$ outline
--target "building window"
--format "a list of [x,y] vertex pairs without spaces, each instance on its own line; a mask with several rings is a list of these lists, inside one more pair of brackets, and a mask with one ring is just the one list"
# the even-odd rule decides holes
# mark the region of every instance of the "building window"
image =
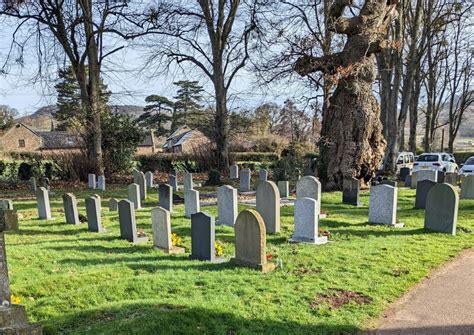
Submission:
[[20,139],[18,144],[19,146],[19,148],[25,148],[26,144],[25,146],[25,141],[24,139]]

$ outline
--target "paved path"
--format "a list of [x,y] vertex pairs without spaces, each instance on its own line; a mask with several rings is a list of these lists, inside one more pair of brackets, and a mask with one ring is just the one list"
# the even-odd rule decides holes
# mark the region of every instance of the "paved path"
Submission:
[[456,258],[434,272],[426,279],[416,286],[390,308],[376,330],[367,333],[381,335],[393,335],[398,334],[409,335],[413,334],[422,335],[436,335],[440,334],[461,335],[469,335],[474,334],[474,249],[469,249],[464,251]]

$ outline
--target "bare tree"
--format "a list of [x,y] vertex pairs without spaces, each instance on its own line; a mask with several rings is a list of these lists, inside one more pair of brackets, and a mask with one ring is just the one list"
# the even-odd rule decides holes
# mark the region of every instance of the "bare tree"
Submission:
[[358,15],[347,17],[343,16],[344,11],[353,1],[337,0],[331,4],[327,20],[329,29],[334,32],[348,36],[343,51],[320,57],[306,56],[300,58],[295,65],[295,70],[301,75],[306,75],[318,71],[333,77],[337,83],[337,88],[329,100],[330,104],[324,115],[320,145],[319,175],[324,184],[326,189],[340,189],[344,178],[355,177],[367,182],[373,177],[374,172],[380,165],[385,147],[380,120],[380,107],[372,92],[376,72],[375,61],[375,54],[388,47],[385,38],[394,18],[397,14],[395,1],[366,0],[363,4]]

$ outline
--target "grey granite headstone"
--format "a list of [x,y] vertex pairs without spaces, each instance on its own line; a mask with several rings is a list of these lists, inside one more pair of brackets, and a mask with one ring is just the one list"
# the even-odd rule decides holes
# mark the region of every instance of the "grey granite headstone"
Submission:
[[262,217],[265,223],[266,228],[266,232],[270,234],[278,233],[280,230],[280,195],[277,187],[274,182],[270,181],[263,181],[258,184],[256,195],[256,206],[257,210]]
[[140,171],[134,168],[133,170],[132,168],[133,183],[138,184],[139,186],[140,182]]
[[199,191],[192,189],[185,192],[184,196],[185,212],[185,216],[189,218],[191,218],[192,214],[194,214],[200,212],[200,208]]
[[422,180],[417,183],[416,195],[415,202],[415,208],[418,209],[425,209],[426,207],[426,202],[428,193],[431,189],[431,188],[437,184],[436,182],[429,180]]
[[412,182],[412,175],[407,175],[405,178],[405,187],[410,188],[411,188]]
[[133,204],[134,202],[134,208],[137,209],[141,209],[141,203],[140,186],[137,184],[133,183],[128,186],[128,200],[130,200]]
[[31,177],[30,180],[30,189],[34,192],[38,191],[37,190],[37,184],[36,179],[35,177]]
[[290,241],[293,242],[302,242],[316,244],[324,244],[328,242],[327,236],[319,236],[319,206],[316,199],[305,197],[296,198],[294,210],[294,225],[295,223],[294,233]]
[[349,178],[351,179],[344,179],[343,182],[343,204],[348,204],[356,206],[360,205],[359,201],[360,189],[360,182],[358,179],[354,178]]
[[148,241],[148,238],[145,236],[138,236],[136,225],[136,218],[135,214],[134,205],[131,201],[127,200],[121,200],[118,205],[119,216],[120,230],[120,234],[121,238],[127,240],[132,243],[139,243]]
[[150,171],[148,171],[145,173],[146,185],[149,189],[150,188],[154,187],[154,176],[152,172]]
[[313,176],[304,176],[298,180],[296,187],[296,197],[299,198],[308,197],[306,198],[311,198],[317,201],[317,202],[320,209],[321,195],[321,184],[317,178]]
[[239,177],[239,168],[237,164],[234,164],[230,166],[230,179],[238,179]]
[[103,232],[104,230],[102,226],[101,215],[101,207],[100,200],[96,197],[89,197],[85,199],[86,212],[88,225],[88,230],[92,232]]
[[429,230],[456,235],[456,228],[458,213],[459,197],[453,186],[448,184],[437,184],[429,191],[426,202],[425,219],[424,227]]
[[436,171],[437,175],[437,183],[444,183],[445,181],[446,172],[442,171]]
[[265,169],[260,169],[259,172],[259,181],[262,182],[267,181],[268,179],[268,171]]
[[96,180],[96,175],[94,174],[88,174],[88,188],[91,189],[95,189],[97,185]]
[[118,204],[119,200],[115,198],[111,198],[109,201],[109,211],[117,211],[118,209]]
[[163,208],[159,207],[152,209],[151,213],[152,221],[152,227],[153,235],[154,247],[162,250],[167,253],[184,253],[185,249],[177,246],[173,246],[172,242],[171,233],[171,221],[170,212]]
[[178,183],[176,175],[170,174],[169,177],[169,184],[172,188],[174,193],[175,192],[178,190]]
[[451,184],[453,186],[457,186],[458,184],[458,176],[460,176],[456,173],[446,173],[445,178],[445,183]]
[[397,218],[396,220],[397,213],[398,191],[397,187],[394,187],[390,185],[380,184],[382,185],[372,186],[370,192],[369,219],[370,223],[387,225],[391,226],[402,227],[404,224],[397,224]]
[[77,201],[75,196],[71,193],[65,193],[63,196],[63,204],[65,213],[66,223],[75,225],[80,224],[79,216],[77,206]]
[[436,182],[437,182],[438,172],[435,170],[421,170],[414,173],[412,179],[412,183],[411,187],[412,189],[416,189],[416,184],[421,181],[424,180],[430,180]]
[[193,178],[192,173],[186,173],[184,177],[184,191],[190,190],[193,189]]
[[242,169],[240,172],[240,184],[239,191],[243,192],[247,192],[251,191],[251,170],[249,169]]
[[280,193],[280,197],[283,198],[288,198],[290,194],[289,189],[289,181],[278,181],[278,188]]
[[97,186],[98,184],[97,188],[102,191],[105,191],[106,189],[106,180],[105,176],[102,175],[98,177]]
[[52,219],[51,211],[50,207],[49,194],[46,188],[43,187],[39,187],[36,192],[36,194],[38,213],[39,219],[48,220]]
[[381,185],[388,185],[396,188],[398,185],[399,184],[395,181],[386,179],[380,182]]
[[402,167],[400,170],[399,177],[400,181],[406,182],[405,181],[406,177],[410,175],[411,175],[411,169],[408,167]]
[[215,256],[215,225],[214,218],[207,214],[202,212],[192,214],[191,219],[191,254],[189,258],[214,262],[218,261],[222,261],[222,258]]
[[138,183],[140,191],[140,198],[142,201],[147,199],[147,188],[146,183],[145,176],[143,172],[139,171],[138,175],[138,179],[139,183]]
[[217,223],[226,225],[231,226],[235,226],[235,221],[237,217],[238,211],[237,190],[231,186],[225,185],[218,188],[217,194],[218,208],[218,219]]
[[462,179],[461,190],[461,199],[474,199],[474,176],[472,175],[468,175],[470,176],[466,176]]
[[159,194],[158,206],[163,208],[168,211],[172,212],[173,200],[173,188],[168,184],[160,184],[158,188],[158,196]]

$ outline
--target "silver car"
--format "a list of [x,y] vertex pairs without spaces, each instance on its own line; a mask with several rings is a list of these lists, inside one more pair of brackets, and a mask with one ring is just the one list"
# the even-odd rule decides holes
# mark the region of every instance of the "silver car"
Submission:
[[461,175],[467,176],[468,175],[474,175],[474,156],[470,156],[466,161],[461,167],[459,171]]

